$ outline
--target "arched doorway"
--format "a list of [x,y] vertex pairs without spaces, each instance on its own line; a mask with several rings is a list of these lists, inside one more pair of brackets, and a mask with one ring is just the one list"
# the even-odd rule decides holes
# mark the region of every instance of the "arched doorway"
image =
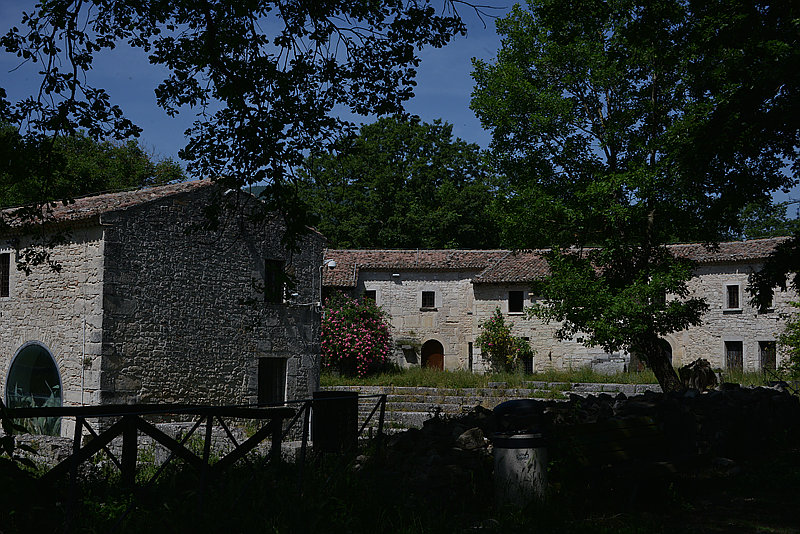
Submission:
[[[54,359],[48,349],[40,343],[32,342],[24,345],[18,350],[10,366],[6,382],[6,402],[8,407],[60,407],[62,403],[61,381],[59,372]],[[33,434],[60,435],[60,418],[30,418],[22,422]]]
[[422,366],[425,367],[434,369],[443,370],[444,366],[444,358],[443,354],[444,350],[442,344],[435,340],[428,340],[422,345],[421,354]]

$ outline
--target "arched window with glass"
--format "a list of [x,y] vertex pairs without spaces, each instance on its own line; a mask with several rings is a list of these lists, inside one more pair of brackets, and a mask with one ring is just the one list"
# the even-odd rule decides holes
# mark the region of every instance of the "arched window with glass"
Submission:
[[[55,361],[49,350],[43,345],[37,342],[29,342],[22,346],[17,352],[10,366],[6,382],[6,405],[11,408],[32,407],[60,407],[62,403],[61,378]],[[41,418],[24,419],[18,422],[35,434],[60,435],[61,418]]]

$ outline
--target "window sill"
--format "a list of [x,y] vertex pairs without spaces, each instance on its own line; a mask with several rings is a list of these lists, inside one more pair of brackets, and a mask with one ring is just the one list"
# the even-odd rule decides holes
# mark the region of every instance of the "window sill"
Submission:
[[524,315],[524,312],[520,311],[521,312],[508,312],[508,315],[513,316],[520,316]]
[[742,308],[729,308],[727,309],[723,309],[723,314],[728,314],[732,315],[735,314],[742,314],[743,310]]
[[433,312],[438,311],[438,308],[434,307],[421,307],[420,310],[422,312]]

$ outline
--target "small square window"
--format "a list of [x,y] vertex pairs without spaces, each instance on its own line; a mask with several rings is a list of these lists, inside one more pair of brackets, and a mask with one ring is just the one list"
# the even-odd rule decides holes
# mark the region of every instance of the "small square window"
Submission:
[[740,309],[740,300],[739,285],[726,285],[726,308],[731,309]]
[[364,300],[370,300],[374,302],[376,302],[376,290],[365,290],[363,296]]
[[286,365],[286,359],[274,357],[270,358],[258,358],[258,405],[281,403],[285,401]]
[[10,253],[4,253],[0,255],[0,297],[9,297],[10,293]]
[[524,291],[509,291],[508,296],[508,309],[509,313],[523,313]]
[[422,291],[422,308],[435,308],[435,291]]
[[725,341],[726,363],[726,368],[730,369],[743,370],[743,341]]

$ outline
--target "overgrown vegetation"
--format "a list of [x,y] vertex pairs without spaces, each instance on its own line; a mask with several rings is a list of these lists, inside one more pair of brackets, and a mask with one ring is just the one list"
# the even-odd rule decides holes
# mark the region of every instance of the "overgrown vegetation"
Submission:
[[[57,407],[61,406],[60,389],[60,385],[50,386],[45,380],[45,384],[51,394],[41,402],[37,402],[36,398],[31,394],[24,394],[20,389],[19,385],[15,384],[15,388],[9,396],[9,407],[16,408]],[[61,426],[61,418],[57,417],[34,417],[22,419],[16,422],[29,433],[43,435],[59,435]]]
[[506,323],[505,317],[498,306],[492,316],[481,325],[481,332],[474,342],[480,349],[482,354],[487,355],[493,371],[509,372],[521,368],[524,360],[533,358],[534,352],[529,342],[520,337],[512,335],[512,326],[511,322]]

